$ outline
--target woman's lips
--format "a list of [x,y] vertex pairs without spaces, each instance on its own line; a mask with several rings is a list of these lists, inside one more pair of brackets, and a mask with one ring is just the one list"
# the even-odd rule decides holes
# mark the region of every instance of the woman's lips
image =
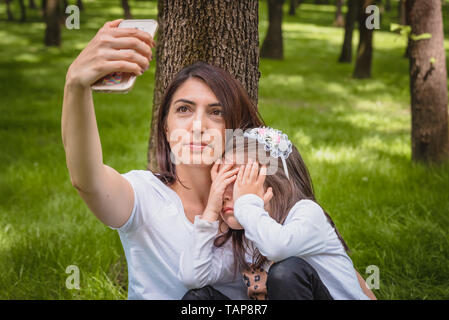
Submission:
[[223,209],[223,213],[226,214],[232,212],[233,212],[233,208],[227,207]]
[[209,147],[209,145],[205,143],[197,144],[199,143],[189,143],[191,144],[186,144],[188,145],[190,149],[195,150],[202,150],[206,148],[207,147]]

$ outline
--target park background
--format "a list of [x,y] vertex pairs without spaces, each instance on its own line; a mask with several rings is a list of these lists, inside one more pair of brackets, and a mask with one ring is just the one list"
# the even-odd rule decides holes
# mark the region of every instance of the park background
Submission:
[[[373,291],[379,299],[448,299],[449,231],[449,166],[447,161],[436,165],[412,161],[409,60],[403,56],[407,45],[406,38],[390,30],[391,23],[398,23],[398,1],[392,0],[390,11],[382,5],[381,30],[375,30],[372,72],[370,79],[353,79],[354,63],[338,64],[345,28],[335,26],[335,2],[304,1],[293,16],[288,14],[289,1],[284,2],[282,27],[284,46],[283,60],[260,58],[258,107],[267,125],[284,130],[298,148],[310,170],[318,200],[331,215],[350,248],[355,267],[364,278],[368,278],[367,267],[373,265],[380,269],[380,288]],[[39,9],[27,9],[26,21],[21,23],[19,1],[11,1],[10,6],[15,21],[7,21],[5,1],[0,2],[0,268],[0,299],[125,299],[127,292],[126,262],[118,234],[96,220],[71,184],[66,166],[60,126],[65,74],[70,64],[106,21],[124,17],[123,9],[119,0],[84,0],[79,31],[62,28],[61,46],[51,47],[44,46],[45,24]],[[94,94],[95,109],[102,145],[104,162],[122,173],[146,167],[156,63],[154,59],[149,70],[137,80],[134,89],[126,95]],[[157,1],[129,1],[133,19],[157,18]],[[259,36],[261,45],[268,27],[267,1],[259,1]],[[80,271],[80,289],[68,289],[66,267],[76,265]],[[449,57],[449,6],[445,0],[443,7],[446,56]],[[354,56],[358,39],[356,27],[353,39]]]

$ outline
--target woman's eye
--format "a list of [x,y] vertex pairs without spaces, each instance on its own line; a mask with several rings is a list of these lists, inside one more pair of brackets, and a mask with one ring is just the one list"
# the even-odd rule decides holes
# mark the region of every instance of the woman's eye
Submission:
[[218,116],[223,116],[223,112],[224,111],[217,109],[213,111],[212,114]]
[[177,112],[179,112],[184,113],[188,111],[188,107],[186,106],[181,106],[177,108]]

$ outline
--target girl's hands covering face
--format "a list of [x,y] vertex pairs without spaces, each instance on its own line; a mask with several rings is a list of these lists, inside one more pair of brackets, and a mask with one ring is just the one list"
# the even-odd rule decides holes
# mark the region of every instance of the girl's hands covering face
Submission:
[[264,200],[264,204],[267,205],[273,195],[271,186],[265,193],[264,184],[267,172],[267,168],[263,165],[260,169],[258,162],[249,159],[248,163],[246,165],[242,165],[239,170],[237,176],[234,186],[233,194],[234,202],[240,197],[246,194],[254,194],[258,196]]
[[212,214],[217,220],[222,210],[223,202],[223,195],[225,190],[227,186],[235,181],[237,177],[238,168],[233,169],[234,165],[232,164],[220,164],[221,160],[217,160],[212,167],[211,172],[212,183],[205,213]]

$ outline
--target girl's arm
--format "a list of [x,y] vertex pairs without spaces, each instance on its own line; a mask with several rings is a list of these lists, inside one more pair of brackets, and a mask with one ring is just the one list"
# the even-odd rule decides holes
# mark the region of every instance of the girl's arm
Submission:
[[245,230],[245,236],[250,240],[254,242],[261,254],[265,256],[270,260],[277,262],[292,256],[314,254],[322,252],[326,244],[326,219],[321,207],[312,201],[308,200],[304,200],[299,202],[293,207],[288,216],[284,225],[280,224],[270,217],[268,213],[264,208],[264,200],[255,194],[247,194],[237,199],[234,205],[234,215]]
[[198,288],[219,283],[229,282],[234,280],[233,261],[233,257],[232,248],[227,247],[225,244],[217,249],[214,245],[214,239],[218,232],[219,222],[218,220],[212,222],[201,218],[200,216],[196,216],[194,222],[194,229],[191,243],[187,245],[185,250],[181,255],[178,276],[185,286],[190,289]]
[[374,294],[368,287],[365,280],[363,278],[356,270],[357,277],[360,285],[364,294],[372,300],[377,300],[376,296]]
[[291,209],[283,225],[272,219],[264,209],[266,195],[269,191],[265,192],[264,183],[267,171],[265,165],[259,170],[259,164],[250,159],[246,165],[240,168],[234,185],[233,196],[235,200],[234,209],[234,215],[245,230],[245,236],[254,243],[262,255],[275,262],[280,261],[292,256],[314,254],[322,252],[326,244],[326,232],[327,220],[320,206],[309,200],[300,201]]
[[200,288],[213,283],[231,281],[234,276],[232,271],[233,257],[232,249],[227,249],[223,246],[219,248],[214,248],[214,239],[218,232],[220,213],[222,209],[223,197],[224,192],[227,186],[235,180],[238,169],[232,169],[233,165],[219,165],[221,160],[217,160],[211,170],[212,183],[207,205],[205,210],[201,216],[195,216],[192,241],[182,254],[180,258],[180,263],[178,276],[187,288]]

